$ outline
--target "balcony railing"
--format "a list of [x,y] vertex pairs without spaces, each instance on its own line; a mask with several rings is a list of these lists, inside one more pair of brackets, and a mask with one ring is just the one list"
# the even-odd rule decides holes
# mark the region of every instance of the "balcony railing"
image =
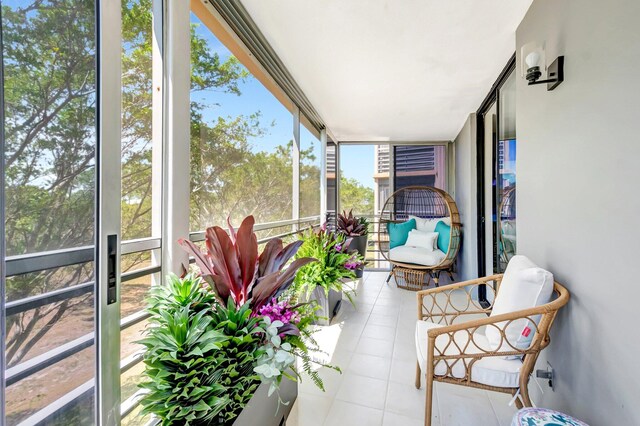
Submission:
[[[94,246],[81,247],[7,257],[6,262],[7,277],[16,276],[66,266],[88,263],[94,260],[95,250]],[[95,333],[91,332],[7,369],[6,374],[6,386],[11,386],[53,365],[66,359],[95,344]],[[96,289],[94,280],[9,302],[5,306],[7,316],[20,314],[36,308],[91,293]],[[92,378],[24,420],[23,424],[39,424],[54,416],[60,416],[72,409],[84,399],[92,397],[95,383]],[[313,216],[304,218],[256,224],[254,229],[260,236],[259,243],[263,244],[276,237],[285,238],[320,225],[320,216]],[[160,238],[145,238],[121,242],[121,255],[149,252],[163,248]],[[126,271],[121,276],[121,283],[160,273],[162,269],[159,264]],[[121,319],[120,326],[122,330],[146,320],[149,315],[144,311],[139,311]],[[139,403],[143,393],[136,392],[121,404],[121,413],[122,417],[132,413]],[[137,351],[121,361],[121,374],[138,365],[142,361],[143,351]],[[190,233],[189,238],[196,243],[204,240],[204,231]]]

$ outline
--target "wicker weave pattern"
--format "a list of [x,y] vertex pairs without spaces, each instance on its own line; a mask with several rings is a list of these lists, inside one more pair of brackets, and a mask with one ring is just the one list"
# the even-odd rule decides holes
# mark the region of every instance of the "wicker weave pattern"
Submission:
[[413,291],[419,291],[430,282],[430,277],[427,271],[398,267],[392,269],[392,274],[396,282],[398,287],[401,288]]
[[[549,332],[559,309],[568,303],[569,293],[560,283],[554,282],[554,300],[542,306],[495,316],[464,321],[464,317],[473,314],[489,314],[492,309],[483,307],[471,297],[478,285],[486,285],[487,292],[493,291],[497,297],[503,274],[483,278],[450,285],[446,287],[419,291],[417,297],[418,319],[425,320],[444,325],[444,327],[430,329],[427,334],[427,348],[428,360],[425,374],[427,389],[427,398],[425,406],[425,426],[431,426],[431,400],[434,380],[515,395],[519,391],[525,406],[531,406],[527,385],[531,373],[541,350],[550,344]],[[505,388],[485,385],[471,381],[471,369],[476,361],[484,357],[498,357],[512,356],[522,357],[523,364],[520,371],[520,383],[518,388]],[[524,319],[534,336],[528,348],[518,348],[515,342],[509,341],[505,331],[513,322]],[[474,332],[486,330],[487,326],[498,330],[501,337],[499,349],[495,350],[474,340]],[[453,298],[454,291],[466,294],[466,301],[454,303]],[[454,377],[452,368],[462,365],[465,374],[461,377]],[[420,388],[422,370],[417,363],[416,372],[416,387]],[[436,366],[445,367],[445,375],[435,375]],[[438,348],[435,344],[437,338],[439,342]],[[533,320],[539,316],[539,322]]]

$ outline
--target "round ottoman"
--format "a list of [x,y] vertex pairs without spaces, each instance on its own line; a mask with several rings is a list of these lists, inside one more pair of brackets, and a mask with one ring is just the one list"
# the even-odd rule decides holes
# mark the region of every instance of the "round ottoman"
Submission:
[[525,408],[518,411],[515,415],[512,420],[511,426],[583,426],[588,426],[587,424],[572,417],[557,411],[541,408]]

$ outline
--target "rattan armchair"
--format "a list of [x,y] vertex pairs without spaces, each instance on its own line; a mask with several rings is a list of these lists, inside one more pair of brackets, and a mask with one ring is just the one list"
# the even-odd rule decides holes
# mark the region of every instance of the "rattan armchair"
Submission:
[[[425,362],[421,367],[419,352],[416,369],[415,386],[419,389],[421,385],[421,374],[424,374],[426,382],[425,426],[431,426],[432,408],[433,382],[437,381],[511,394],[515,396],[519,393],[522,400],[515,399],[518,407],[531,406],[527,385],[539,354],[550,342],[549,332],[557,313],[569,300],[569,291],[558,283],[554,281],[554,296],[549,303],[533,308],[490,317],[491,307],[485,307],[472,297],[480,285],[486,285],[487,293],[495,298],[498,293],[503,274],[457,283],[444,287],[418,291],[417,296],[418,319],[435,324],[425,331]],[[516,382],[507,387],[491,385],[478,379],[481,375],[480,364],[486,360],[496,360],[503,363],[506,356],[520,363]],[[531,343],[525,348],[519,348],[515,342],[509,342],[504,330],[516,320],[524,320],[534,333]],[[485,330],[490,327],[499,330],[501,338],[499,349],[493,351],[483,339]],[[416,340],[420,337],[417,331]],[[539,317],[539,321],[533,321]]]

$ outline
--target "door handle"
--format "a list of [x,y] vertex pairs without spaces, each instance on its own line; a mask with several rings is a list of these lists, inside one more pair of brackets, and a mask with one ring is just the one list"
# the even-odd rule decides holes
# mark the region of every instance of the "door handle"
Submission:
[[117,234],[112,234],[107,236],[107,250],[108,254],[107,265],[107,306],[117,302],[117,258],[118,238]]

